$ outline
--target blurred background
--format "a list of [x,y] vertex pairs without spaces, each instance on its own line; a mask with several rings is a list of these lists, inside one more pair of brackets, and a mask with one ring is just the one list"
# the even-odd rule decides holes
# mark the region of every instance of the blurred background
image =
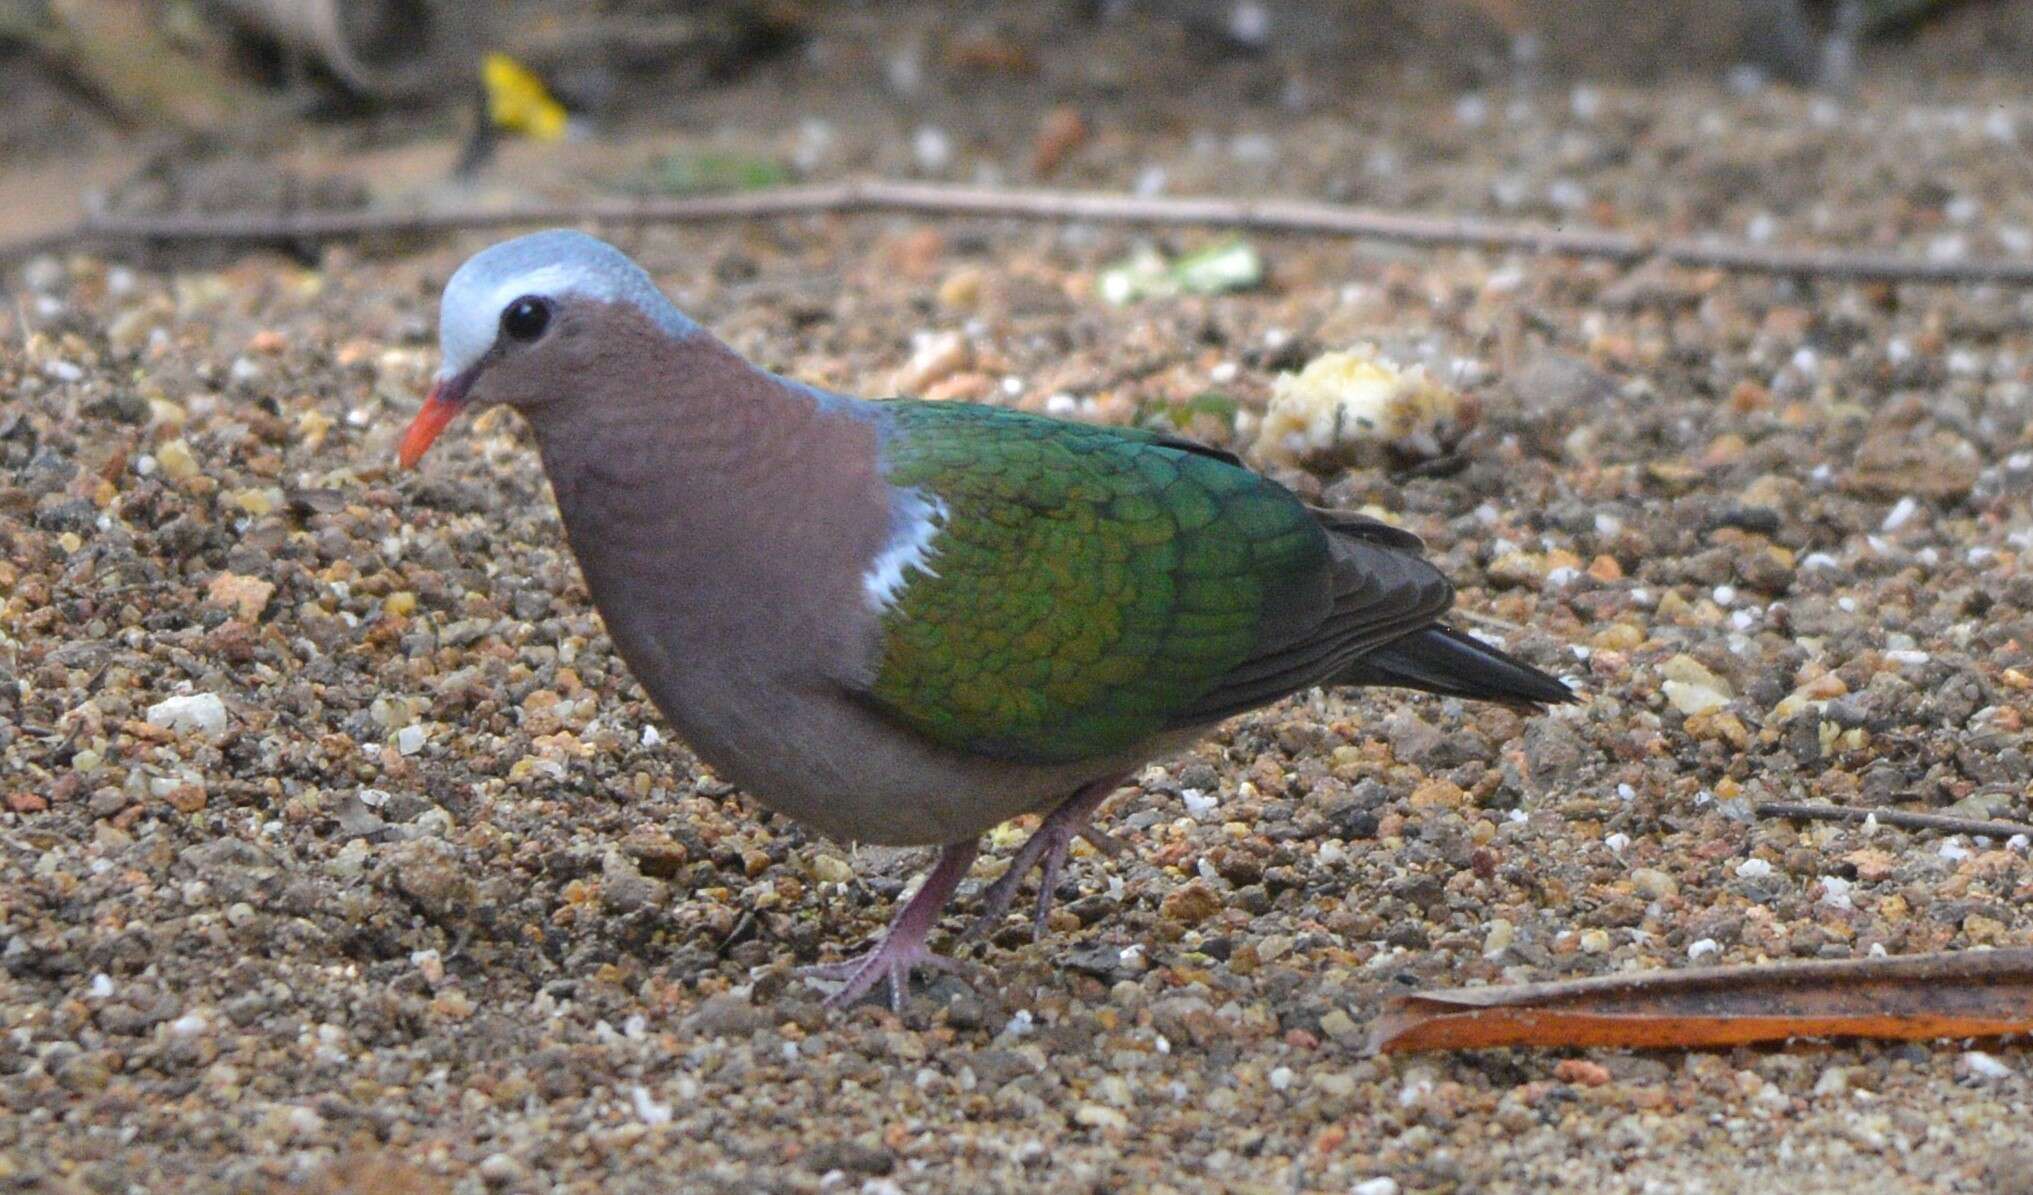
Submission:
[[[1633,5],[1606,0],[1338,0],[1055,0],[1045,3],[678,3],[671,0],[161,0],[0,0],[0,243],[61,227],[90,205],[125,214],[731,190],[856,173],[1161,192],[1270,192],[1457,212],[1704,228],[1790,217],[1810,196],[1834,197],[1880,172],[1924,174],[1925,162],[1875,160],[1869,130],[1845,126],[1838,103],[1859,93],[1915,104],[1916,116],[1994,147],[2012,139],[2016,83],[2033,56],[2033,4],[1966,0],[1741,0]],[[1692,163],[1665,206],[1638,198],[1623,179]],[[1835,213],[1823,232],[1884,237]],[[1978,86],[1947,101],[1934,90],[1952,76]],[[1764,107],[1747,127],[1733,121],[1746,102]]]

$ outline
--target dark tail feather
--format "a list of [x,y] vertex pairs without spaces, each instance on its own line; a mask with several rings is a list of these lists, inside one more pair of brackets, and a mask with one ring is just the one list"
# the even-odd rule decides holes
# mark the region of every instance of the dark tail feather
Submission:
[[1442,695],[1528,706],[1559,704],[1575,701],[1574,695],[1560,680],[1448,626],[1436,624],[1388,643],[1360,657],[1333,682],[1344,685],[1405,687]]

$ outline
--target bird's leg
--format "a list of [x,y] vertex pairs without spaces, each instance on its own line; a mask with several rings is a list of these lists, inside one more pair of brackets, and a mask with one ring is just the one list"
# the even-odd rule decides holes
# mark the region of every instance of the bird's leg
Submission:
[[798,973],[803,977],[846,980],[844,986],[825,1000],[826,1006],[837,1008],[851,1004],[885,979],[890,985],[892,1010],[902,1013],[911,972],[920,965],[949,971],[956,968],[952,960],[932,954],[925,943],[947,901],[969,870],[979,850],[978,838],[947,845],[913,896],[898,910],[877,945],[862,955],[838,963],[801,968]]
[[1127,777],[1115,776],[1086,785],[1052,811],[1019,849],[1008,868],[983,894],[984,912],[962,935],[962,941],[984,934],[997,925],[1012,903],[1023,878],[1035,867],[1041,872],[1034,921],[1034,937],[1043,938],[1058,876],[1074,839],[1083,837],[1105,854],[1113,855],[1123,849],[1123,843],[1088,824],[1096,811]]

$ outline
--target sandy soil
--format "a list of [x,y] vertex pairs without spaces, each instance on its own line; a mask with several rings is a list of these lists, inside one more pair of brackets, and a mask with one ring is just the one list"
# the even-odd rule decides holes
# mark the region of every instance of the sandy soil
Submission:
[[[843,219],[638,233],[623,238],[689,311],[768,365],[848,390],[888,391],[923,333],[958,332],[966,351],[917,380],[928,389],[1125,422],[1212,388],[1241,400],[1242,433],[1203,417],[1195,433],[1242,442],[1276,372],[1361,339],[1442,370],[1479,396],[1484,420],[1445,469],[1281,475],[1325,503],[1384,508],[1431,542],[1474,625],[1587,689],[1587,703],[1540,719],[1394,693],[1308,697],[1239,720],[1189,755],[1146,770],[1106,815],[1132,851],[1075,858],[1046,941],[1016,920],[896,1017],[875,1005],[831,1015],[791,968],[843,954],[879,928],[924,857],[821,842],[698,770],[615,659],[565,550],[527,438],[505,417],[454,432],[417,475],[395,474],[390,447],[432,368],[436,289],[477,241],[158,272],[83,258],[32,262],[0,327],[0,1183],[51,1190],[1324,1191],[2029,1191],[2028,1060],[2016,1045],[1841,1045],[1695,1054],[1505,1052],[1365,1058],[1363,1026],[1393,991],[1662,967],[2033,943],[2025,844],[1754,820],[1754,803],[1785,798],[2028,816],[2023,726],[2033,682],[2029,298],[2011,290],[1848,286],[1259,237],[1271,276],[1256,292],[1106,306],[1094,278],[1135,241],[1114,229]],[[1393,205],[1956,256],[2033,253],[2032,102],[1991,84],[1913,86],[1886,74],[1844,99],[1700,84],[1348,96],[1301,81],[1223,106],[1099,102],[1055,181],[1180,192],[1257,189]],[[813,178],[857,170],[1030,181],[1035,121],[993,123],[946,79],[845,122],[816,81],[778,92],[780,120],[736,127],[741,95],[706,105],[666,142],[777,154]],[[978,866],[985,881],[1008,859],[1013,831]]]

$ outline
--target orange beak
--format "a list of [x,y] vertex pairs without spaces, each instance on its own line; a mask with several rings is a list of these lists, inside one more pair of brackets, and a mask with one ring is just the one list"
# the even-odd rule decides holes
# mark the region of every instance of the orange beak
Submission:
[[465,406],[465,394],[470,384],[470,375],[462,374],[435,382],[425,402],[405,431],[399,446],[399,461],[404,468],[414,468],[430,446]]

